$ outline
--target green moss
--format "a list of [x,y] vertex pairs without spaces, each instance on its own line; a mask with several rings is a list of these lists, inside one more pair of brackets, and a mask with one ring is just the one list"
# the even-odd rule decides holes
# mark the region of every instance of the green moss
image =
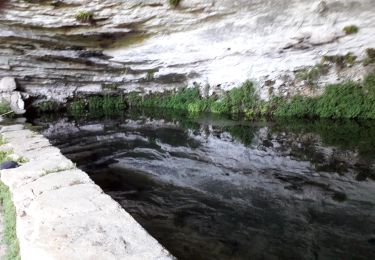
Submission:
[[104,96],[91,96],[86,99],[76,99],[68,103],[68,113],[76,117],[80,117],[87,114],[98,116],[118,114],[122,112],[126,107],[125,100],[123,96],[110,96],[108,95]]
[[4,162],[5,161],[9,160],[9,153],[5,151],[0,151],[0,163]]
[[19,245],[16,233],[16,211],[12,201],[12,198],[9,189],[5,184],[0,181],[0,202],[2,205],[4,217],[4,238],[7,248],[6,252],[5,259],[10,260],[20,259],[19,252]]
[[323,75],[327,74],[329,70],[329,66],[324,64],[318,64],[310,68],[307,68],[297,71],[296,76],[298,79],[306,81],[308,85],[313,86],[317,85],[316,84],[316,81]]
[[[199,94],[199,87],[187,88],[185,87],[180,89],[176,92],[159,93],[151,94],[147,95],[140,99],[136,99],[142,103],[135,104],[135,106],[154,107],[159,107],[175,109],[188,110],[188,105],[197,102],[202,99]],[[133,99],[133,105],[135,100]]]
[[155,77],[155,71],[151,70],[153,71],[148,71],[145,78],[147,82],[148,81],[152,81]]
[[229,106],[231,107],[231,111],[229,112],[236,113],[246,110],[244,109],[253,109],[256,107],[257,103],[258,97],[256,94],[255,89],[252,82],[248,81],[247,81],[239,88],[235,88],[231,90],[228,92],[229,100]]
[[102,87],[103,89],[112,90],[117,90],[121,84],[119,83],[104,83],[103,85],[102,83]]
[[278,97],[274,97],[268,102],[260,100],[252,83],[248,81],[242,85],[227,92],[221,96],[201,97],[198,86],[191,88],[182,88],[175,92],[159,93],[155,93],[142,96],[138,93],[129,93],[126,98],[127,102],[130,107],[148,107],[153,108],[157,107],[171,109],[183,110],[187,111],[191,114],[197,114],[203,112],[211,112],[221,114],[240,114],[245,115],[248,119],[252,119],[262,117],[305,117],[310,118],[314,117],[329,118],[362,118],[375,119],[375,73],[366,77],[362,83],[348,82],[341,84],[327,86],[322,96],[316,97],[308,97],[296,96],[290,99]]
[[75,16],[76,20],[80,22],[92,22],[93,20],[94,14],[91,12],[85,11],[82,11],[78,12]]
[[375,74],[370,74],[365,77],[363,84],[366,96],[367,94],[368,96],[368,97],[374,101],[375,101]]
[[308,97],[296,96],[289,101],[280,101],[276,109],[273,114],[274,116],[279,117],[312,117],[316,116],[316,99]]
[[369,48],[365,50],[367,51],[366,52],[367,56],[364,61],[364,66],[369,66],[367,65],[374,64],[375,62],[375,49],[373,48]]
[[40,112],[55,112],[59,110],[60,110],[61,106],[58,102],[52,101],[47,101],[39,103],[34,107]]
[[68,112],[73,115],[76,116],[82,115],[83,114],[85,110],[85,106],[86,106],[84,101],[82,100],[76,99],[69,103],[68,104]]
[[368,48],[366,49],[366,53],[368,57],[368,58],[373,59],[375,59],[375,49],[373,48]]
[[0,115],[3,115],[11,111],[12,111],[10,107],[9,103],[5,102],[1,102],[0,105]]
[[129,107],[137,107],[142,106],[143,98],[140,93],[136,92],[132,92],[126,95],[126,101]]
[[255,88],[251,82],[247,80],[241,87],[230,90],[224,96],[220,98],[214,96],[205,98],[200,95],[199,86],[197,86],[190,88],[184,87],[178,90],[177,92],[155,93],[143,96],[136,93],[130,93],[127,97],[127,101],[129,106],[135,107],[139,106],[144,107],[160,107],[164,108],[186,110],[192,113],[208,112],[221,113],[238,113],[242,112],[246,109],[255,108],[258,98],[255,92]]
[[[12,200],[11,194],[8,187],[4,183],[0,181],[0,204],[1,202],[4,218],[4,240],[7,247],[6,252],[5,259],[10,260],[20,259],[19,252],[19,244],[16,233],[16,211],[14,206]],[[0,151],[0,163],[4,162],[4,161],[8,160],[9,152]]]
[[349,82],[342,85],[332,85],[327,87],[324,94],[315,102],[316,108],[316,114],[323,118],[352,118],[365,117],[366,110],[365,103],[364,104],[366,98],[361,88],[357,83]]
[[181,0],[168,0],[169,5],[173,7],[176,7],[180,4]]
[[354,65],[355,62],[357,58],[354,54],[349,52],[345,55],[326,55],[322,57],[322,63],[326,63],[335,64],[337,67],[342,68]]
[[228,98],[224,98],[224,99],[219,100],[212,103],[210,107],[210,112],[221,114],[227,113],[231,110],[230,105]]
[[16,160],[18,162],[16,163],[23,164],[29,162],[29,161],[30,160],[25,157],[22,156],[20,157]]
[[5,139],[5,137],[4,139],[1,135],[0,138],[0,146],[7,143]]
[[355,25],[347,25],[349,26],[345,26],[343,29],[343,30],[347,35],[354,34],[359,32],[359,27]]
[[373,93],[375,86],[374,76],[368,76],[362,85],[354,82],[348,82],[341,84],[327,86],[323,95],[315,98],[297,96],[288,101],[281,102],[275,111],[273,116],[282,117],[309,117],[332,118],[362,118],[375,119],[375,100],[373,94],[367,95],[366,91]]
[[114,111],[124,110],[126,106],[125,103],[123,96],[110,96],[106,95],[108,96],[95,96],[89,97],[88,101],[88,105],[89,111],[102,111],[105,113],[111,113]]

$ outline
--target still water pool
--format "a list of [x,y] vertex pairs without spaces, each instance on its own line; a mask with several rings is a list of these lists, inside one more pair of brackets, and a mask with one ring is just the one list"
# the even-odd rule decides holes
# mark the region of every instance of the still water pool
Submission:
[[342,259],[375,259],[375,122],[299,121],[249,122],[210,115],[195,117],[167,112],[154,112],[134,110],[116,118],[70,118],[63,115],[56,118],[40,117],[29,121],[42,127],[42,133],[46,136],[95,181],[103,190],[117,201],[154,237],[179,259]]

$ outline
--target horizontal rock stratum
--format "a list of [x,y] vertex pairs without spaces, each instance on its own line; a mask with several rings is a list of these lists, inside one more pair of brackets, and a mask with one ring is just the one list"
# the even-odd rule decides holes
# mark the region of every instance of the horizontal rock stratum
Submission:
[[[335,83],[347,80],[359,80],[374,67],[361,65],[367,48],[375,48],[375,5],[373,0],[189,0],[182,0],[177,8],[170,7],[167,0],[50,0],[40,1],[6,0],[0,15],[0,77],[15,77],[23,91],[40,100],[53,100],[64,102],[73,96],[100,93],[139,91],[140,92],[159,91],[196,83],[227,90],[249,80],[256,82],[262,98],[266,98],[271,93],[282,96],[310,93],[309,86],[296,78],[296,71],[318,64],[324,55],[345,55],[352,52],[357,57],[356,62],[348,68],[338,70],[332,65],[328,73],[317,80],[317,86],[324,88],[326,83]],[[75,18],[81,12],[92,15],[92,22],[82,22]],[[347,34],[342,30],[351,24],[358,27],[358,33]]]
[[174,259],[171,255],[132,218],[121,206],[102,191],[89,177],[86,173],[76,168],[74,164],[60,153],[59,149],[52,146],[46,138],[27,129],[22,125],[1,126],[1,134],[7,143],[1,146],[1,150],[11,151],[15,154],[26,158],[30,160],[17,169],[1,170],[1,181],[9,187],[17,213],[17,235],[20,246],[20,255],[22,260],[33,259],[70,259],[102,259]]

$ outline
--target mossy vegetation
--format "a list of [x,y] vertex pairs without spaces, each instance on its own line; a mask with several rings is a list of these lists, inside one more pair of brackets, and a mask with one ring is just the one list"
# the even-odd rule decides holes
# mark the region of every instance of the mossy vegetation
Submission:
[[173,92],[173,91],[165,93],[155,93],[144,96],[142,96],[136,93],[132,93],[127,96],[127,101],[129,106],[138,107],[160,107],[170,109],[175,109],[186,110],[193,114],[202,112],[225,113],[235,113],[244,112],[256,109],[256,105],[258,98],[253,85],[250,81],[246,81],[241,87],[233,89],[225,93],[225,95],[221,97],[216,96],[206,97],[202,97],[200,94],[199,87],[197,86],[190,88],[185,87]]
[[117,114],[122,111],[126,108],[126,104],[125,100],[123,96],[111,96],[108,95],[104,96],[91,96],[86,99],[76,99],[68,103],[68,111],[71,115],[76,116],[80,116],[86,114],[108,115]]
[[0,163],[4,162],[5,161],[9,160],[9,152],[4,151],[0,151]]
[[323,64],[327,63],[336,65],[339,68],[343,68],[353,66],[357,58],[353,53],[350,52],[345,55],[326,55],[322,57],[322,62]]
[[53,101],[44,101],[46,102],[37,103],[39,104],[35,105],[36,110],[40,112],[53,112],[57,111],[61,109],[61,105],[57,102]]
[[126,106],[125,103],[123,96],[111,96],[105,95],[107,96],[95,96],[89,97],[88,102],[88,107],[90,111],[103,111],[106,113],[110,113],[114,111],[124,110]]
[[120,86],[122,84],[118,83],[104,83],[106,84],[102,84],[102,88],[106,90],[117,90]]
[[3,115],[11,111],[12,111],[10,107],[9,103],[5,102],[1,102],[0,105],[0,115]]
[[364,66],[367,66],[371,64],[375,64],[375,48],[370,48],[366,49],[366,52],[367,56],[364,61]]
[[242,114],[250,119],[261,117],[287,117],[310,118],[362,118],[375,119],[375,73],[366,77],[362,83],[350,82],[327,86],[323,95],[316,97],[310,97],[296,96],[290,99],[278,97],[272,97],[270,101],[264,101],[260,100],[252,83],[248,81],[244,83],[241,87],[228,91],[222,96],[215,95],[208,97],[201,97],[199,87],[187,88],[186,87],[174,92],[162,93],[155,93],[142,96],[137,93],[132,93],[127,96],[127,102],[130,107],[156,107],[185,110],[191,114],[195,114],[203,112],[210,112],[222,114]]
[[327,74],[329,70],[329,66],[325,64],[320,63],[312,67],[303,69],[296,72],[296,76],[298,79],[306,81],[307,84],[311,86],[315,86],[316,85],[316,81],[323,75]]
[[[19,252],[19,244],[16,233],[16,211],[14,206],[12,200],[11,194],[8,187],[4,183],[0,181],[0,201],[4,217],[4,240],[7,247],[6,250],[5,260],[16,260],[20,259]],[[0,163],[1,163],[9,159],[9,152],[0,151]]]
[[93,22],[94,18],[94,14],[92,12],[86,11],[82,11],[78,12],[75,16],[75,17],[77,21],[86,23],[89,22]]
[[155,77],[155,71],[151,70],[152,71],[148,71],[145,78],[147,82],[148,81],[152,81]]
[[21,156],[22,157],[17,158],[16,162],[20,164],[23,164],[29,162],[29,159],[25,157]]
[[168,0],[168,4],[173,7],[175,7],[179,6],[179,5],[181,1],[182,0]]
[[16,234],[16,211],[14,206],[12,200],[11,194],[8,187],[0,181],[0,203],[1,203],[4,216],[4,240],[6,244],[7,248],[6,252],[5,259],[10,260],[16,260],[20,259],[19,252],[19,243]]
[[309,120],[289,118],[279,118],[275,123],[271,129],[273,132],[286,131],[301,134],[313,133],[319,135],[324,145],[337,147],[342,150],[347,150],[356,151],[360,155],[362,159],[373,161],[374,160],[375,138],[375,121],[371,120],[333,120],[327,119],[313,120]]
[[68,103],[68,112],[71,114],[76,115],[83,114],[85,109],[86,105],[84,101],[85,100],[76,99]]
[[375,96],[366,94],[375,92],[374,76],[368,76],[362,84],[352,82],[348,82],[341,84],[327,86],[323,95],[319,97],[306,97],[298,96],[294,97],[289,101],[280,103],[274,112],[274,115],[278,117],[301,117],[340,118],[360,118],[375,119]]
[[359,32],[359,27],[355,25],[347,25],[349,26],[345,26],[343,29],[343,30],[347,35],[354,34]]

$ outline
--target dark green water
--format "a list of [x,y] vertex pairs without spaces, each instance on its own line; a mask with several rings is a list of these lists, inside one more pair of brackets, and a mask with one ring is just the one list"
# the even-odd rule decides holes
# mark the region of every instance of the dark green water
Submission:
[[180,114],[163,112],[129,111],[124,115],[114,118],[95,118],[75,119],[62,116],[57,118],[40,118],[30,121],[43,127],[43,133],[81,168],[90,174],[91,178],[116,200],[139,222],[173,254],[180,259],[375,259],[375,122],[298,121],[248,122],[210,115],[205,115],[195,118]]

